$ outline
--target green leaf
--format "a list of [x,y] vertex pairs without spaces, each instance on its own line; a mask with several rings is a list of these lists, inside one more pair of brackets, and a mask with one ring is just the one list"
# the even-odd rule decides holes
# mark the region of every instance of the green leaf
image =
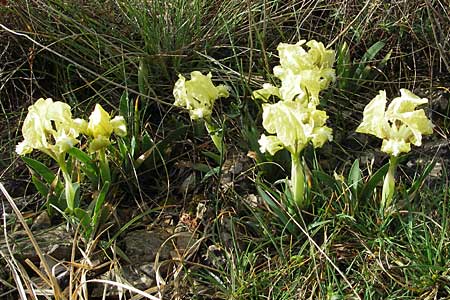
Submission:
[[203,154],[207,157],[208,157],[212,159],[218,164],[220,164],[221,160],[221,156],[222,155],[218,154],[208,151],[202,151],[202,155]]
[[49,197],[48,196],[49,190],[47,186],[37,177],[38,176],[32,175],[32,181],[38,192],[45,198]]
[[378,170],[372,175],[364,186],[361,192],[361,200],[364,201],[368,201],[375,189],[378,184],[383,181],[384,177],[385,176],[387,172],[389,167],[389,163],[387,163]]
[[98,168],[90,156],[84,152],[78,149],[79,148],[72,147],[68,152],[70,156],[74,157],[82,163],[80,167],[82,172],[87,176],[89,180],[94,186],[97,185],[98,181],[99,172]]
[[92,231],[91,222],[91,218],[88,213],[84,210],[80,208],[75,208],[74,211],[74,216],[79,220],[80,224],[84,230],[84,233],[85,237],[89,237]]
[[135,136],[132,136],[130,144],[130,153],[131,157],[134,157],[135,154],[137,149],[136,150],[137,146],[137,140]]
[[392,48],[385,56],[378,65],[378,68],[381,68],[385,66],[390,58],[393,52]]
[[89,155],[77,148],[73,147],[68,151],[69,155],[70,155],[75,158],[94,169],[96,168],[96,166],[92,159]]
[[98,218],[100,214],[104,202],[110,186],[110,182],[107,181],[102,187],[95,201],[95,205],[94,209],[92,213],[91,224],[92,227],[95,228],[99,225],[98,222]]
[[220,167],[216,167],[214,168],[210,168],[210,169],[204,176],[202,180],[202,183],[206,181],[207,179],[211,177],[211,176],[218,175],[221,169]]
[[120,161],[122,161],[127,158],[127,148],[126,143],[124,139],[120,138],[121,139],[117,139],[118,154],[120,159]]
[[80,207],[81,203],[80,192],[80,184],[77,182],[76,182],[72,183],[72,184],[74,192],[74,208]]
[[368,70],[364,71],[368,63],[372,61],[381,49],[385,46],[385,42],[379,41],[378,41],[369,48],[366,52],[361,59],[355,72],[353,77],[356,79],[365,79],[365,77],[362,77],[367,75],[367,71]]
[[56,176],[49,168],[42,163],[38,161],[28,157],[22,156],[23,161],[33,170],[40,176],[50,185],[52,184]]
[[263,189],[261,182],[257,184],[257,189],[258,193],[269,207],[271,209],[273,214],[278,218],[281,223],[289,232],[293,233],[295,232],[295,228],[293,223],[291,222],[289,217],[286,212],[281,209],[280,207],[272,198],[272,197],[276,198],[272,190],[271,192],[265,185]]
[[138,82],[139,92],[142,94],[147,95],[147,94],[149,90],[149,84],[148,80],[149,76],[148,64],[142,56],[139,60],[138,75]]
[[101,244],[104,249],[105,249],[109,248],[116,239],[125,231],[132,225],[144,217],[156,211],[164,209],[164,207],[160,206],[162,207],[157,207],[153,209],[150,209],[136,216],[129,221],[120,228],[107,243]]
[[331,187],[337,194],[341,194],[342,192],[341,186],[336,180],[336,179],[329,175],[319,170],[312,170],[312,177],[316,185]]
[[124,91],[121,96],[119,105],[120,115],[124,116],[128,122],[129,118],[130,120],[130,112],[131,112],[129,103],[128,92],[129,91],[125,90]]
[[192,169],[199,171],[203,173],[207,173],[211,171],[211,167],[206,164],[201,163],[197,163],[192,166]]
[[352,165],[352,166],[349,173],[348,179],[348,183],[351,193],[352,191],[353,199],[355,200],[357,199],[359,191],[359,187],[361,186],[362,176],[361,171],[359,165],[359,161],[357,158]]
[[151,147],[155,145],[154,141],[153,140],[149,135],[147,131],[146,130],[143,134],[141,145],[141,151],[146,151],[150,149]]
[[349,48],[346,42],[344,41],[340,47],[338,49],[336,64],[336,72],[338,79],[338,85],[340,89],[345,89],[348,83],[348,79],[350,78],[351,65],[350,60],[350,53]]
[[274,200],[272,200],[272,196],[267,192],[258,183],[257,188],[258,194],[260,195],[265,202],[273,211],[277,216],[283,223],[287,223],[288,221],[287,217],[286,216],[282,210],[280,209],[279,205],[274,202]]
[[433,160],[427,165],[425,169],[419,177],[415,180],[414,181],[411,186],[407,191],[407,194],[411,196],[414,193],[421,187],[423,183],[426,178],[434,168],[436,164],[436,160]]

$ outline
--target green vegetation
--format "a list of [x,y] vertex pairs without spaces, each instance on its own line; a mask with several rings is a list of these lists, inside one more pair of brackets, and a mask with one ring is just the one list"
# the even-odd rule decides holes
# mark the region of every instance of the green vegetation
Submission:
[[[449,11],[444,0],[380,1],[221,1],[147,1],[15,0],[0,5],[0,134],[1,185],[0,299],[102,299],[103,290],[96,294],[97,287],[114,287],[109,298],[138,299],[450,299],[450,242],[448,193],[450,82]],[[382,89],[389,100],[398,96],[400,91],[417,95],[416,105],[423,125],[421,141],[406,135],[401,151],[387,150],[376,138],[355,132],[357,127],[388,142],[395,134],[379,133],[365,107]],[[291,84],[279,71],[289,69],[277,47],[281,43],[294,44],[301,40],[323,42],[330,59],[318,68],[335,69],[323,86],[303,85],[293,96],[292,102],[282,88]],[[58,145],[59,130],[82,126],[65,113],[48,119],[45,148],[30,142],[22,143],[17,156],[15,145],[34,136],[22,134],[22,124],[27,122],[28,108],[40,98],[68,103],[71,115],[84,119],[89,129],[78,128],[70,137],[72,147]],[[292,120],[305,107],[298,102],[311,103],[307,120],[295,125],[315,124],[314,129],[328,131],[319,140],[295,137],[295,143],[279,137],[293,128],[280,126],[278,106],[296,106],[288,117]],[[399,111],[394,119],[382,121],[396,129],[407,123]],[[111,116],[123,116],[127,129],[117,131]],[[149,279],[145,283],[134,281],[127,271]],[[209,83],[201,94],[196,84],[200,81]],[[59,240],[55,232],[61,228],[66,235]],[[45,243],[67,250],[63,255]],[[49,155],[28,151],[31,146]],[[434,123],[433,134],[427,122],[426,117]],[[331,50],[335,50],[336,60],[331,64]],[[55,239],[46,241],[46,230]],[[267,139],[265,146],[261,145],[262,135]],[[307,51],[317,45],[308,43]],[[48,220],[41,222],[46,211]]]

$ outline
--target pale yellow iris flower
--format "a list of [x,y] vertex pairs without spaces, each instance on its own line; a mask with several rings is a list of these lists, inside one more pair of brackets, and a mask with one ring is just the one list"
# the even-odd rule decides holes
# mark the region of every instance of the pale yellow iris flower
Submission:
[[31,153],[33,149],[39,150],[47,154],[56,160],[60,159],[62,155],[79,142],[77,139],[83,126],[83,121],[79,119],[72,120],[71,108],[68,104],[58,101],[55,102],[49,98],[45,99],[41,98],[28,108],[28,113],[24,121],[22,128],[22,132],[24,140],[16,146],[16,152],[20,155]]
[[254,91],[253,95],[255,99],[261,99],[266,102],[270,96],[275,96],[283,100],[294,100],[299,101],[311,107],[319,105],[319,92],[328,87],[331,82],[335,80],[335,70],[332,68],[335,60],[335,52],[332,50],[327,50],[322,43],[312,40],[305,44],[310,48],[307,52],[303,47],[305,40],[302,40],[295,44],[280,43],[277,48],[280,59],[280,65],[273,68],[274,75],[281,80],[281,85],[279,88],[269,84],[263,85],[263,89]]
[[202,119],[209,120],[211,116],[213,107],[216,100],[220,97],[228,97],[229,93],[227,87],[223,85],[215,86],[214,85],[211,79],[212,75],[209,73],[205,75],[198,71],[192,71],[190,80],[186,80],[186,78],[180,74],[178,79],[174,87],[173,93],[175,100],[174,105],[188,109],[190,116],[192,120]]
[[332,140],[332,129],[326,126],[325,124],[328,117],[325,111],[317,110],[315,107],[307,106],[303,103],[298,101],[280,101],[273,104],[263,104],[263,126],[268,133],[273,134],[266,136],[264,133],[259,140],[261,153],[268,152],[273,155],[278,151],[282,149],[287,149],[291,155],[291,178],[289,182],[293,200],[300,209],[308,208],[309,202],[304,196],[305,182],[305,177],[303,163],[301,157],[303,149],[311,142],[315,148],[322,147],[325,142]]
[[316,147],[321,147],[327,141],[332,141],[332,129],[326,126],[325,123],[328,117],[325,111],[318,110],[314,108],[309,108],[296,101],[280,101],[274,104],[263,104],[263,126],[267,132],[274,135],[267,136],[263,134],[259,140],[261,152],[269,152],[272,156],[279,150],[285,148],[293,155],[299,155],[306,145],[310,142]]
[[89,151],[94,152],[107,147],[110,143],[110,137],[113,132],[117,135],[122,137],[127,134],[126,123],[123,116],[116,116],[112,120],[110,114],[107,113],[100,104],[96,104],[94,111],[90,114],[88,125],[87,123],[86,133],[90,136],[94,138],[91,142],[89,146]]
[[364,114],[363,121],[355,132],[370,134],[383,139],[381,150],[390,155],[397,156],[403,153],[408,153],[411,149],[411,144],[420,146],[422,142],[422,135],[432,134],[434,125],[427,117],[423,109],[415,110],[417,106],[425,104],[429,101],[425,98],[420,98],[407,89],[400,89],[401,96],[393,99],[386,110],[387,99],[385,91],[380,91],[378,95],[368,104],[364,110]]

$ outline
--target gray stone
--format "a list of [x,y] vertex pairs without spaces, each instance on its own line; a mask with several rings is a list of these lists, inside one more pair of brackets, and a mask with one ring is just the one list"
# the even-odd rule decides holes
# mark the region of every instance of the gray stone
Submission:
[[155,259],[157,253],[159,252],[159,260],[167,260],[170,256],[170,242],[166,243],[163,247],[161,247],[166,240],[170,235],[166,232],[162,230],[146,231],[148,230],[139,230],[128,233],[125,237],[122,242],[124,246],[125,252],[132,264],[137,263],[153,263]]

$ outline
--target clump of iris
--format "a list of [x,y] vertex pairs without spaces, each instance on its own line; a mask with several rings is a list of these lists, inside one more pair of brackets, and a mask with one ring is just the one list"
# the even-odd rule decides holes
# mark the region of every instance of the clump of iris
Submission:
[[224,151],[223,137],[219,129],[213,123],[211,117],[215,101],[219,98],[225,98],[229,97],[228,88],[224,85],[215,86],[212,81],[212,74],[203,75],[200,71],[194,71],[190,73],[192,79],[188,80],[180,74],[178,79],[174,86],[173,93],[175,100],[174,105],[180,107],[187,109],[192,120],[203,120],[215,146],[222,155]]
[[[23,141],[16,146],[16,152],[20,155],[25,155],[30,153],[34,150],[38,150],[46,154],[56,161],[60,169],[64,179],[64,190],[67,206],[69,213],[73,213],[75,202],[75,186],[72,180],[71,174],[67,164],[67,152],[73,147],[80,143],[79,136],[82,134],[92,137],[89,147],[89,152],[99,152],[99,159],[103,170],[107,165],[107,160],[105,156],[105,149],[110,143],[109,139],[112,131],[121,136],[126,135],[126,125],[123,117],[116,117],[111,120],[109,114],[105,112],[101,106],[97,104],[94,111],[89,118],[89,122],[80,118],[72,119],[71,107],[67,104],[59,101],[54,101],[49,98],[45,99],[41,98],[28,108],[28,113],[24,121],[22,128]],[[109,181],[109,167],[106,177]]]
[[379,94],[365,107],[363,115],[363,120],[355,132],[370,134],[375,136],[383,140],[381,150],[390,156],[389,167],[388,171],[384,179],[380,212],[382,216],[386,216],[391,206],[395,189],[395,174],[398,162],[398,156],[402,153],[408,153],[411,149],[411,145],[420,146],[422,142],[422,135],[427,135],[432,134],[434,125],[427,117],[423,109],[416,110],[417,106],[428,103],[428,99],[418,97],[410,91],[406,89],[400,89],[400,97],[394,98],[386,109],[387,101],[385,91],[379,91]]
[[[312,40],[308,42],[302,40],[295,44],[280,43],[277,48],[280,59],[280,65],[274,68],[273,73],[281,82],[279,87],[266,82],[262,88],[253,92],[254,99],[260,99],[267,102],[273,97],[281,101],[263,104],[263,127],[270,135],[263,134],[259,141],[261,153],[268,152],[272,155],[282,149],[288,150],[291,156],[291,170],[290,187],[294,203],[301,209],[305,209],[310,205],[309,200],[305,196],[305,178],[304,163],[302,159],[302,153],[305,147],[311,143],[315,148],[322,147],[325,142],[332,140],[332,130],[325,125],[328,116],[325,111],[317,109],[320,91],[327,88],[335,79],[335,71],[332,67],[335,59],[335,54],[333,50],[327,50],[322,43]],[[303,45],[309,47],[308,51],[304,50]]]
[[68,104],[58,101],[55,102],[49,98],[45,99],[41,98],[28,108],[28,113],[24,121],[22,128],[23,141],[16,146],[16,152],[20,155],[25,155],[30,153],[34,150],[38,150],[46,154],[56,161],[59,166],[65,182],[65,195],[68,208],[71,212],[74,207],[75,189],[72,183],[72,179],[66,163],[66,154],[69,149],[79,143],[78,139],[80,132],[84,131],[87,126],[87,121],[80,119],[72,119],[71,109]]

